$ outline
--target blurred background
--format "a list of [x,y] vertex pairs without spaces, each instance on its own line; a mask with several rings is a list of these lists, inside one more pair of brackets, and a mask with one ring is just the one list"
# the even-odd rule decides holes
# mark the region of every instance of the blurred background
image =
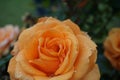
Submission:
[[[3,27],[8,24],[17,25],[18,25],[20,29],[25,28],[27,28],[36,23],[37,19],[40,17],[47,16],[51,16],[57,18],[61,20],[70,19],[74,22],[79,25],[82,30],[87,32],[95,42],[98,46],[97,48],[98,50],[98,56],[97,63],[99,64],[101,76],[101,80],[120,80],[120,71],[115,70],[111,65],[109,61],[105,58],[103,53],[104,51],[103,46],[103,42],[108,34],[109,30],[112,28],[116,27],[120,27],[120,0],[0,0],[0,27]],[[9,80],[9,76],[7,72],[7,68],[9,60],[11,57],[12,56],[8,53],[7,55],[1,57],[0,60],[0,80]],[[9,52],[12,50],[11,48]]]

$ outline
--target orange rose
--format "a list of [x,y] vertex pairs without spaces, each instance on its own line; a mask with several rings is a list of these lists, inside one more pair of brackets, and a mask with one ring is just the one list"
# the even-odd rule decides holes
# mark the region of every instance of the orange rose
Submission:
[[14,27],[11,25],[6,25],[4,28],[0,28],[0,54],[1,56],[3,52],[8,48],[10,44],[17,36],[19,32],[19,31],[18,27]]
[[39,19],[37,24],[36,24],[32,27],[23,31],[20,36],[17,42],[13,51],[14,55],[9,64],[8,71],[10,74],[11,80],[99,80],[100,75],[99,72],[97,65],[96,63],[95,65],[97,52],[96,50],[96,46],[92,41],[89,36],[80,30],[78,26],[71,21],[70,20],[60,21],[51,17],[45,17]]
[[104,43],[105,51],[106,52],[104,52],[106,57],[112,64],[116,69],[120,70],[120,28],[113,28],[109,33],[107,38],[106,39]]

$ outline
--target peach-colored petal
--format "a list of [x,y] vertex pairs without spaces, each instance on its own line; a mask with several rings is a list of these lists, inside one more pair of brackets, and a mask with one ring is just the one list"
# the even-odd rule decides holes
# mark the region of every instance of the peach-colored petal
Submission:
[[49,78],[36,76],[34,77],[35,79],[36,80],[41,80],[39,79],[46,80],[69,80],[72,76],[74,72],[74,68],[72,68],[69,72],[65,73],[64,74],[53,77],[47,77]]
[[70,20],[69,19],[62,22],[64,23],[64,24],[71,28],[72,31],[73,29],[74,34],[77,35],[81,33],[79,26],[78,26]]
[[[65,40],[67,41],[65,42],[69,42],[67,44],[68,50],[67,54],[62,64],[61,63],[61,67],[57,70],[55,74],[59,74],[64,72],[62,71],[66,72],[70,70],[73,66],[75,61],[78,54],[77,55],[78,51],[77,53],[78,47],[77,49],[78,45],[77,47],[77,41],[75,37],[73,36],[75,35],[71,35],[67,37],[69,38]],[[72,43],[71,44],[71,42],[72,42]],[[67,66],[67,67],[66,68],[66,66]]]
[[11,52],[12,55],[17,55],[19,52],[18,42],[14,43],[14,48]]
[[19,80],[19,79],[26,80],[34,80],[32,76],[24,72],[22,68],[21,69],[21,64],[17,63],[15,68],[15,72],[14,75],[15,73],[15,78]]
[[[79,52],[76,63],[75,64],[76,74],[75,72],[74,79],[76,80],[82,78],[85,74],[89,68],[89,64],[90,62],[89,57],[91,56],[94,51],[95,49],[96,51],[95,47],[96,49],[96,45],[88,38],[86,37],[88,36],[81,35],[76,36],[78,37],[79,43]],[[96,61],[96,58],[94,58],[93,63]]]
[[[30,63],[31,64],[36,68],[48,74],[48,75],[53,73],[58,69],[59,65],[59,60],[46,60],[39,58],[41,59],[31,60]],[[48,67],[49,65],[49,69]]]
[[82,80],[99,80],[100,78],[100,73],[97,65],[96,64],[93,68]]
[[[119,67],[120,69],[120,60],[118,56],[120,55],[116,56],[112,55],[110,52],[105,51],[104,54],[108,60],[112,63],[112,67],[113,65],[116,69],[120,70]],[[118,59],[116,58],[114,57],[118,57]]]
[[[109,38],[110,41],[112,46],[115,51],[120,52],[120,39],[119,34],[115,35],[110,35]],[[114,39],[114,40],[113,41],[113,39]]]
[[38,22],[44,22],[49,18],[47,17],[40,17],[42,18],[38,19]]
[[30,65],[28,61],[27,63],[27,61],[24,57],[23,54],[24,52],[23,51],[19,53],[16,57],[16,61],[20,64],[22,69],[27,73],[31,75],[38,75],[45,76],[47,75],[43,72],[39,70],[38,70]]
[[17,63],[15,59],[17,57],[14,56],[10,61],[8,69],[8,72],[12,75],[10,76],[11,80],[14,80],[15,72],[16,63]]

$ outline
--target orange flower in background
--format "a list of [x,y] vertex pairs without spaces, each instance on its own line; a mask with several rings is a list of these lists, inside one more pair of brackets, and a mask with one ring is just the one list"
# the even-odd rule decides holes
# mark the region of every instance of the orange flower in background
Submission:
[[14,25],[6,25],[5,27],[1,28],[0,29],[0,55],[1,57],[2,53],[4,53],[9,47],[12,41],[14,41],[17,36],[18,36],[19,30],[17,26],[15,27],[12,26]]
[[87,4],[88,0],[82,0],[78,5],[79,8],[81,8],[85,6]]
[[23,31],[19,37],[18,41],[16,43],[13,51],[12,52],[12,53],[14,56],[10,61],[8,69],[9,75],[10,73],[11,80],[99,80],[100,78],[99,70],[97,64],[96,65],[97,52],[95,43],[93,42],[87,34],[80,30],[78,26],[71,21],[70,20],[60,21],[54,18],[50,17],[42,17],[44,18],[40,18],[36,24],[32,27]]
[[105,51],[106,52],[104,52],[106,57],[116,69],[120,70],[120,28],[113,28],[109,33],[107,38],[106,39],[104,43]]

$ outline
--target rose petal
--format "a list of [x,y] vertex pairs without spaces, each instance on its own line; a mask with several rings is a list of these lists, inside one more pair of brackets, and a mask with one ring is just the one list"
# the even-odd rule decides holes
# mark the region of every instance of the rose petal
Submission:
[[64,74],[53,77],[48,77],[46,78],[47,77],[34,76],[35,80],[69,80],[72,76],[74,72],[74,68],[72,68],[69,72],[65,73]]
[[15,69],[15,77],[16,79],[29,80],[33,80],[33,77],[30,75],[24,72],[22,68],[21,69],[21,64],[17,63]]
[[[79,54],[76,61],[75,66],[76,72],[74,76],[74,79],[76,80],[82,78],[89,68],[89,64],[90,62],[89,58],[92,54],[95,49],[96,51],[96,45],[86,36],[84,36],[84,33],[83,35],[79,35],[77,36],[79,41]],[[93,63],[96,61],[96,58],[94,58]]]
[[[33,60],[29,61],[31,65],[33,65],[35,68],[40,70],[46,73],[48,74],[46,75],[52,74],[58,69],[59,65],[59,60],[45,60],[40,58],[40,59]],[[48,67],[49,67],[49,68],[48,69]]]
[[8,69],[8,73],[9,72],[11,76],[9,77],[13,80],[14,80],[15,72],[16,63],[17,63],[15,59],[16,57],[15,55],[10,61]]
[[98,65],[95,65],[91,71],[86,75],[85,76],[82,80],[99,80],[100,79],[100,75],[99,72],[100,74],[98,67]]
[[74,34],[77,35],[81,33],[79,26],[78,26],[70,20],[69,19],[62,22],[69,27],[69,29],[70,27],[72,31],[73,29]]
[[31,75],[36,75],[45,76],[47,75],[43,72],[39,70],[38,70],[30,65],[27,61],[23,56],[24,54],[23,55],[24,51],[23,51],[19,52],[19,53],[16,57],[17,64],[18,62],[21,66],[22,70]]

